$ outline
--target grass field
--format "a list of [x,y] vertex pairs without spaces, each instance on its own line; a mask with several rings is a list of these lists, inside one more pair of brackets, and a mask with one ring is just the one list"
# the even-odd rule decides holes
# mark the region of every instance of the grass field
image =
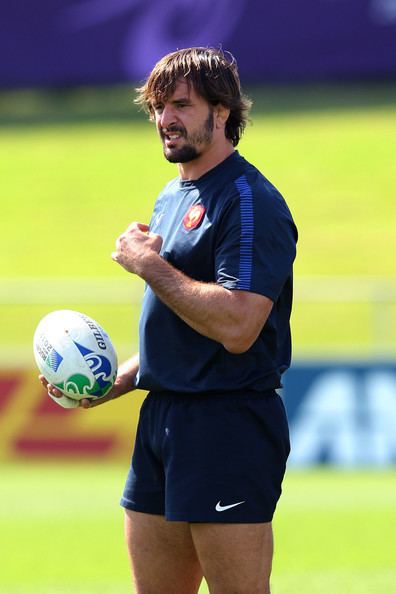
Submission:
[[[1,274],[7,276],[41,276],[117,275],[107,258],[115,237],[133,217],[148,221],[155,197],[165,182],[176,174],[176,168],[164,160],[153,126],[141,120],[128,122],[74,123],[47,126],[3,129],[0,142],[0,165],[3,211],[1,247],[7,249],[8,256],[1,264]],[[296,265],[296,275],[393,275],[396,269],[392,255],[396,246],[394,230],[396,219],[393,170],[396,129],[396,96],[394,105],[347,108],[337,107],[314,111],[270,113],[257,112],[240,145],[240,151],[260,168],[286,196],[300,229],[300,256]]]
[[[117,504],[127,468],[116,466],[34,466],[28,467],[2,466],[2,487],[0,493],[0,546],[2,550],[0,592],[7,594],[126,594],[131,592],[129,568],[122,536],[122,511]],[[396,472],[345,472],[318,470],[307,472],[290,472],[286,480],[275,523],[275,553],[272,584],[273,594],[330,594],[345,592],[352,594],[389,594],[394,591],[396,580],[393,545],[396,528]],[[199,594],[208,594],[204,583]]]
[[[156,195],[166,181],[176,174],[176,168],[164,161],[153,126],[134,115],[130,120],[89,122],[68,120],[61,123],[3,127],[0,139],[0,167],[2,210],[0,275],[4,283],[10,278],[29,279],[22,291],[26,303],[1,302],[0,311],[4,342],[21,348],[29,343],[36,323],[47,310],[63,307],[84,308],[86,312],[99,318],[119,347],[135,341],[137,306],[133,312],[125,306],[113,307],[95,303],[95,293],[90,305],[68,300],[68,293],[58,302],[30,305],[30,295],[42,276],[47,279],[66,278],[78,289],[78,278],[106,277],[120,283],[130,283],[136,295],[141,295],[142,284],[129,276],[109,259],[115,239],[132,220],[148,221]],[[396,128],[396,86],[331,87],[315,90],[302,88],[257,91],[257,106],[240,147],[241,153],[256,164],[283,192],[294,214],[300,233],[295,275],[297,283],[305,277],[335,276],[342,277],[395,278],[396,226],[394,167]],[[293,320],[295,352],[325,348],[331,352],[342,350],[359,355],[371,354],[373,347],[373,313],[370,302],[357,300],[350,303],[303,302],[295,308]],[[385,321],[388,348],[396,340],[396,307],[390,303],[388,317]]]
[[[140,118],[86,121],[72,116],[45,121],[46,105],[40,122],[3,126],[0,137],[1,220],[0,301],[0,367],[31,356],[31,337],[39,318],[52,309],[68,307],[84,311],[104,324],[119,351],[136,345],[137,321],[142,285],[110,261],[114,240],[132,220],[148,221],[155,197],[165,182],[176,173],[174,167],[164,161],[154,130]],[[396,86],[371,87],[290,88],[257,91],[257,106],[239,151],[263,170],[286,196],[300,230],[299,251],[295,269],[296,278],[329,276],[392,279],[396,278],[396,210],[394,172],[396,125]],[[117,504],[126,473],[126,467],[103,465],[2,465],[0,497],[0,594],[126,594],[131,592],[128,564],[122,539],[122,513]],[[275,523],[276,547],[273,576],[273,594],[389,594],[396,589],[393,543],[396,530],[396,472],[316,470],[288,475]],[[369,299],[343,302],[342,297],[334,303],[297,301],[293,317],[294,350],[297,356],[307,350],[360,356],[373,354],[372,307]],[[384,302],[379,308],[387,313],[382,322],[392,357],[396,338],[396,304]],[[109,299],[99,299],[100,289],[86,287],[80,279],[95,281],[96,277],[110,281]],[[132,301],[113,302],[113,294],[130,289]],[[200,594],[208,594],[203,584]]]

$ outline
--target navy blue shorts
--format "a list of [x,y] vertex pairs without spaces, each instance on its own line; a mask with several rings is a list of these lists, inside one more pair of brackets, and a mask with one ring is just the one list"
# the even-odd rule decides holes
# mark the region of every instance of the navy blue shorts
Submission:
[[251,523],[271,521],[281,492],[281,486],[290,449],[287,419],[282,400],[275,391],[260,393],[251,391],[247,392],[198,394],[150,393],[144,402],[141,410],[132,462],[121,503],[125,508],[141,512],[164,515],[167,520],[197,522]]

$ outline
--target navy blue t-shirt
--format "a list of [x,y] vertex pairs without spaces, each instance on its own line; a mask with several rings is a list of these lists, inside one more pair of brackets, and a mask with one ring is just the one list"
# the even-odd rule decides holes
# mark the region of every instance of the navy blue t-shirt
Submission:
[[140,338],[140,360],[137,386],[145,390],[158,391],[193,392],[249,390],[261,391],[281,387],[281,374],[290,366],[291,342],[289,321],[292,302],[292,266],[296,251],[297,231],[288,207],[279,192],[262,174],[236,152],[196,181],[186,181],[176,178],[166,186],[157,199],[149,229],[163,237],[161,256],[186,275],[198,281],[216,283],[228,289],[249,291],[269,297],[274,303],[271,313],[258,338],[248,351],[240,354],[231,354],[219,343],[198,333],[174,313],[146,286],[139,328]]

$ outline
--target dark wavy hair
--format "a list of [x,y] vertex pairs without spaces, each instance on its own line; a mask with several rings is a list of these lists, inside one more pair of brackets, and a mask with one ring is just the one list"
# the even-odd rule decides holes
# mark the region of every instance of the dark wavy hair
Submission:
[[141,106],[150,115],[150,119],[154,119],[155,105],[166,101],[174,92],[177,83],[181,78],[212,106],[220,104],[230,109],[230,114],[226,123],[225,132],[226,136],[236,147],[246,126],[251,105],[251,101],[242,94],[239,76],[235,58],[228,52],[218,49],[203,47],[193,47],[172,52],[163,57],[154,67],[143,86],[136,89],[138,94],[135,103]]

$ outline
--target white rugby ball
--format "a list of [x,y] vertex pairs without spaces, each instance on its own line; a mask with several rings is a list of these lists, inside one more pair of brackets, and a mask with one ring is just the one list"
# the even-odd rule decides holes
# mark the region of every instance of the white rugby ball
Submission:
[[39,323],[34,334],[33,345],[34,355],[37,366],[48,382],[54,385],[64,394],[70,398],[77,400],[84,398],[97,399],[106,395],[113,385],[117,374],[117,355],[108,335],[96,321],[84,314],[70,310],[57,310],[46,315]]

